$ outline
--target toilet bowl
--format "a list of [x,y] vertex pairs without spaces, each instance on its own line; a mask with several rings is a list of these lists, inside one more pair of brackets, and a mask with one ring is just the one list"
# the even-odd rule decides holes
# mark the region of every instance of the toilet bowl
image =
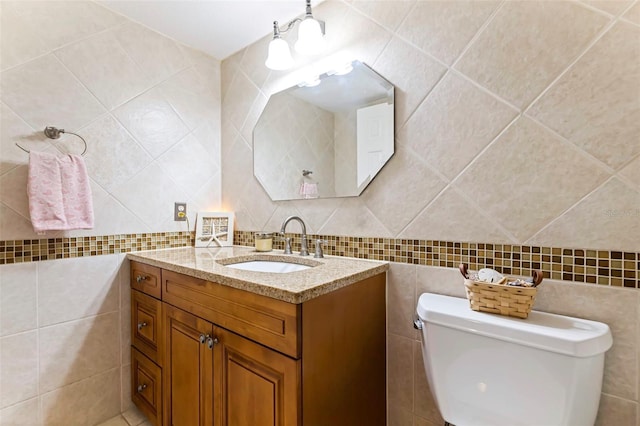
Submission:
[[590,426],[594,424],[599,406],[604,364],[604,353],[612,346],[612,338],[608,325],[598,322],[533,311],[526,320],[472,311],[466,299],[425,293],[420,296],[417,307],[418,318],[416,322],[422,333],[422,350],[425,369],[431,392],[443,418],[456,426]]

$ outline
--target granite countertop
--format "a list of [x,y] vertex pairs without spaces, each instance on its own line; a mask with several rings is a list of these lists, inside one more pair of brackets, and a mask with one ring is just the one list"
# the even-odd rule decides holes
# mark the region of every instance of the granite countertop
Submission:
[[[165,249],[127,253],[128,259],[198,278],[292,303],[298,304],[389,270],[389,264],[385,262],[333,256],[317,259],[312,256],[300,256],[296,254],[285,255],[282,251],[276,250],[269,252],[257,252],[251,247],[234,246],[217,248],[198,248],[190,247]],[[230,268],[223,265],[251,260],[277,260],[313,266],[305,270],[287,273],[256,272]]]

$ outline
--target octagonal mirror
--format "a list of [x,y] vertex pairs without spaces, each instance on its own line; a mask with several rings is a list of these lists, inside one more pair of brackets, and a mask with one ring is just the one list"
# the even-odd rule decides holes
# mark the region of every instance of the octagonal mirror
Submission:
[[365,64],[354,60],[350,65],[338,71],[323,74],[312,81],[296,85],[271,96],[258,120],[253,132],[254,174],[273,201],[286,200],[359,196],[394,153],[394,86]]

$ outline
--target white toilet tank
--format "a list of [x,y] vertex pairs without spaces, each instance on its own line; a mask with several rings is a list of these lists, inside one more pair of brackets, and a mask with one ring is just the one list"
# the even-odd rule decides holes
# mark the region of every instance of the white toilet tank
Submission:
[[422,323],[422,345],[425,369],[433,396],[444,419],[457,426],[593,426],[599,405],[604,365],[604,353],[612,346],[612,338],[608,325],[598,322],[533,311],[526,320],[472,311],[466,299],[426,293],[420,296],[416,311]]

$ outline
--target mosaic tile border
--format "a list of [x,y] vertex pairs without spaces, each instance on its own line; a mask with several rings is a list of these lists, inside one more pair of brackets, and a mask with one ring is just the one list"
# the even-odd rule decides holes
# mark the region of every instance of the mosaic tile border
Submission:
[[[322,239],[328,241],[324,245],[325,254],[420,265],[455,268],[460,263],[467,263],[472,271],[488,266],[508,275],[530,275],[532,269],[541,269],[546,278],[611,286],[640,289],[640,253],[630,252],[517,245],[383,238],[350,237],[327,235],[309,235],[309,240]],[[121,234],[104,236],[70,237],[33,240],[12,240],[0,241],[0,265],[46,260],[123,253],[138,251],[189,246],[193,246],[193,234],[186,232],[167,232],[161,233]],[[234,231],[234,241],[235,245],[254,246],[254,232],[244,231]],[[300,234],[291,234],[293,248],[299,250],[300,244]],[[283,241],[274,241],[274,249],[283,249]]]
[[[309,235],[309,240],[322,239],[328,241],[323,245],[325,254],[430,266],[456,268],[461,263],[467,263],[472,271],[486,267],[493,268],[504,274],[530,276],[532,269],[540,269],[546,278],[611,286],[640,289],[640,253],[630,252],[518,245],[382,238],[366,238],[323,235]],[[234,245],[254,246],[254,233],[246,231],[234,231]],[[300,234],[292,234],[292,248],[299,250],[300,244]],[[274,249],[283,249],[283,241],[274,241]],[[309,247],[312,252],[314,246],[310,242]]]
[[101,236],[71,237],[25,240],[10,240],[0,241],[0,265],[46,260],[124,253],[136,251],[189,246],[193,244],[193,234],[188,232],[167,232],[163,233],[124,234]]

